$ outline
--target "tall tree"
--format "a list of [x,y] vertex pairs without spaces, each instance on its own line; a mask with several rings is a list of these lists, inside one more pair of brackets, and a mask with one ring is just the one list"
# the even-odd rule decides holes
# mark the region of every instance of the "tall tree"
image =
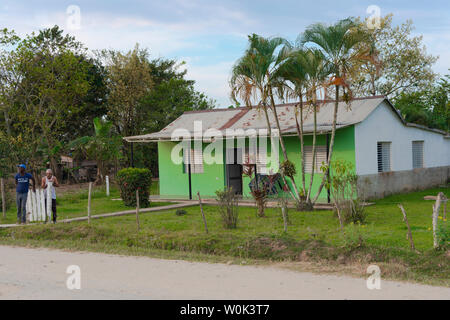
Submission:
[[[114,125],[118,133],[122,136],[131,136],[139,134],[143,127],[144,119],[139,112],[139,106],[143,98],[150,93],[153,86],[153,81],[151,75],[151,68],[149,62],[149,54],[147,49],[141,49],[137,44],[134,49],[125,53],[112,50],[104,50],[99,53],[100,57],[104,61],[108,79],[108,117]],[[124,142],[126,161],[128,166],[132,166],[132,147],[129,143]]]
[[51,165],[56,175],[60,176],[58,164],[60,154],[62,150],[60,138],[65,135],[65,122],[67,118],[78,113],[79,107],[78,101],[85,95],[89,87],[89,82],[87,76],[87,63],[79,57],[85,54],[85,50],[82,45],[69,35],[64,35],[62,30],[56,26],[52,28],[42,30],[38,33],[29,35],[19,43],[16,50],[19,57],[18,68],[21,74],[20,85],[20,96],[17,105],[19,116],[25,120],[22,129],[29,131],[36,152],[39,139],[43,145],[49,158]]
[[[317,49],[305,49],[301,47],[294,49],[289,56],[288,60],[284,65],[280,73],[284,79],[292,84],[290,92],[290,96],[300,102],[296,105],[300,115],[300,122],[299,124],[296,116],[296,125],[301,147],[302,161],[301,167],[302,173],[302,177],[303,193],[306,197],[306,208],[312,209],[311,198],[311,192],[314,179],[314,173],[318,168],[315,167],[316,163],[317,113],[321,107],[320,97],[324,98],[327,87],[326,82],[327,78],[331,73],[330,65],[326,63],[325,57],[321,51]],[[309,186],[305,186],[305,167],[304,144],[303,129],[304,115],[309,115],[312,111],[313,117],[312,159],[312,165]]]
[[18,61],[18,57],[14,51],[8,50],[10,46],[15,45],[20,39],[14,32],[6,29],[0,30],[0,111],[3,113],[5,129],[8,135],[10,136],[12,131],[10,117],[9,113],[17,97],[20,83],[20,75],[17,69]]
[[[289,161],[281,131],[275,103],[274,94],[278,92],[279,96],[283,94],[284,83],[280,80],[282,79],[280,73],[281,67],[288,57],[289,48],[290,44],[285,39],[277,37],[273,38],[266,38],[253,34],[248,37],[249,41],[249,46],[243,57],[239,59],[233,67],[230,83],[232,90],[232,98],[236,101],[240,97],[247,106],[257,105],[263,109],[266,119],[269,136],[271,136],[271,125],[268,114],[269,108],[273,114],[276,126],[279,133],[279,139],[284,158],[284,161]],[[294,179],[291,176],[291,181],[295,194],[289,189],[293,199],[298,200],[299,193]],[[282,173],[282,178],[287,186],[287,181]]]
[[399,110],[406,121],[426,126],[432,128],[437,128],[449,132],[450,126],[450,75],[446,75],[433,85],[432,89],[412,92],[403,92],[393,101],[395,108]]
[[319,23],[309,26],[299,38],[301,44],[309,44],[317,47],[323,54],[327,63],[332,71],[332,78],[328,85],[334,86],[335,96],[335,103],[333,113],[333,118],[328,157],[326,166],[328,168],[323,176],[322,180],[317,193],[312,201],[313,205],[316,202],[328,178],[330,170],[330,165],[332,156],[336,130],[337,117],[340,98],[340,90],[342,87],[344,100],[349,100],[351,97],[350,82],[349,84],[350,76],[361,63],[361,61],[369,61],[374,62],[374,53],[370,47],[360,45],[369,41],[369,36],[353,19],[347,18],[329,26]]
[[360,23],[360,27],[364,29],[370,36],[372,42],[361,44],[361,48],[370,44],[377,51],[378,59],[383,62],[377,66],[369,61],[363,61],[358,69],[354,70],[353,78],[354,92],[360,96],[375,95],[385,95],[392,99],[394,99],[402,93],[410,93],[416,91],[422,91],[430,89],[437,77],[432,68],[438,58],[427,53],[422,36],[417,36],[411,35],[414,29],[413,22],[409,20],[402,24],[394,26],[392,20],[393,15],[389,14],[381,18],[380,23],[380,28],[367,29],[367,23]]
[[[172,59],[157,58],[150,61],[151,76],[153,81],[153,85],[152,89],[142,100],[138,107],[144,121],[140,134],[159,131],[180,116],[183,112],[193,110],[201,110],[214,108],[216,102],[210,99],[204,94],[195,90],[194,85],[196,81],[186,79],[187,70],[183,68],[184,62],[178,62]],[[136,144],[134,151],[136,166],[143,166],[151,169],[153,176],[157,176],[158,171],[157,144],[149,143],[151,144]]]

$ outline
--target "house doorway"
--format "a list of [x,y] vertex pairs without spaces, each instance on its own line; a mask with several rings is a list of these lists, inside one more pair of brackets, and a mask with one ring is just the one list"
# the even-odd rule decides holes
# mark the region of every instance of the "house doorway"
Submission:
[[243,170],[242,161],[242,149],[238,148],[232,149],[227,149],[226,156],[226,178],[227,186],[232,188],[237,195],[242,195],[242,188],[243,190],[242,181],[242,174]]

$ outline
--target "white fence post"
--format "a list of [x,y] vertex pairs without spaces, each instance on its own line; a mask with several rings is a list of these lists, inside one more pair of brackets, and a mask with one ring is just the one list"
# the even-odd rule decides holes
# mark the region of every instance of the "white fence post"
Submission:
[[[46,221],[47,215],[51,220],[51,193],[50,193],[50,203],[47,198],[47,209],[45,205],[46,197],[43,189],[36,189],[36,192],[30,191],[27,198],[26,208],[27,216],[30,222],[39,221]],[[49,184],[48,188],[51,186]]]
[[46,219],[46,215],[45,200],[45,196],[44,191],[43,189],[39,189],[40,197],[41,201],[40,202],[41,211],[40,209],[41,214],[40,217],[40,221],[45,221]]
[[106,196],[110,197],[108,196],[110,196],[109,181],[109,176],[106,176]]
[[47,201],[47,213],[48,221],[50,222],[52,219],[52,214],[51,210],[52,206],[52,194],[53,182],[49,181],[47,183],[47,193],[46,197]]
[[36,197],[36,193],[34,191],[30,191],[28,196],[31,196],[31,207],[32,213],[30,217],[30,221],[36,221],[37,219],[36,209],[37,209]]

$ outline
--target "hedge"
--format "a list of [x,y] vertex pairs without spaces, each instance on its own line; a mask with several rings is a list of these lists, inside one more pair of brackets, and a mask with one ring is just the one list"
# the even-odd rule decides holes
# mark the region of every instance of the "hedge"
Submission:
[[149,198],[150,194],[149,190],[151,185],[151,180],[152,176],[150,170],[146,169],[136,168],[126,168],[121,170],[117,173],[116,180],[119,186],[121,195],[125,205],[135,207],[136,205],[136,190],[139,190],[140,207],[145,208],[150,206],[150,202]]

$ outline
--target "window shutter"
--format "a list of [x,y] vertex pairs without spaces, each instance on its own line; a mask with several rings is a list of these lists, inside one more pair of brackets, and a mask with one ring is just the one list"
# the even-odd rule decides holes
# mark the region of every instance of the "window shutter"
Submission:
[[422,141],[412,141],[412,156],[413,168],[422,168],[424,167],[423,160],[423,148],[424,142]]
[[199,150],[195,149],[192,149],[193,155],[192,157],[194,166],[193,166],[194,168],[193,173],[203,173],[203,153],[201,149]]
[[[184,170],[184,174],[189,172],[189,162],[191,162],[191,173],[202,173],[204,172],[203,163],[203,155],[202,150],[198,150],[194,149],[189,149],[185,150],[188,152],[183,153]],[[189,158],[189,154],[190,152],[190,156]]]
[[262,151],[264,152],[258,152],[256,158],[257,172],[261,174],[268,174],[267,165],[267,150]]
[[389,142],[378,142],[377,145],[377,156],[378,172],[386,172],[391,171],[391,167],[390,160],[391,156],[390,155],[391,143]]
[[[315,167],[314,171],[315,173],[319,173],[321,172],[320,167],[321,169],[322,163],[327,163],[327,154],[326,145],[316,145],[316,154],[315,163],[314,167]],[[304,146],[305,158],[305,172],[308,173],[312,173],[313,152],[312,147],[313,146]]]

